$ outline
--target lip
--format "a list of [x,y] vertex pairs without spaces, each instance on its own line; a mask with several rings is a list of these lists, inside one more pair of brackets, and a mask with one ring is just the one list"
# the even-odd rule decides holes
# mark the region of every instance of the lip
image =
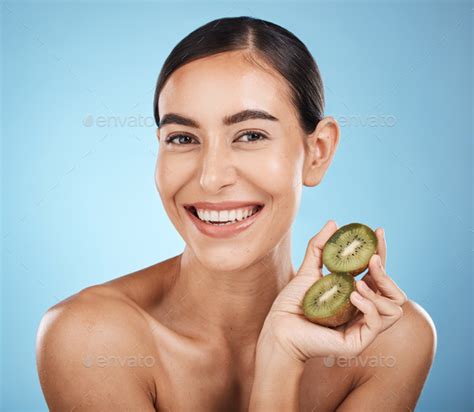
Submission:
[[202,233],[205,235],[216,238],[227,238],[235,236],[242,232],[253,224],[257,219],[260,215],[262,211],[265,208],[263,204],[261,209],[250,217],[238,222],[232,224],[224,225],[220,226],[206,223],[202,221],[191,212],[188,207],[184,208],[187,214],[198,229]]
[[227,210],[241,208],[249,206],[264,206],[264,204],[260,202],[250,201],[227,201],[223,202],[216,203],[208,202],[198,202],[190,204],[184,204],[183,206],[186,208],[192,206],[196,208],[203,209],[220,211],[221,210]]

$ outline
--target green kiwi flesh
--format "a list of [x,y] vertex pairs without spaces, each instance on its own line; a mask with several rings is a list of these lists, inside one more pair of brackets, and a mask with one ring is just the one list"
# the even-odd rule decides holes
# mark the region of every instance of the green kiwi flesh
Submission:
[[330,272],[343,272],[355,276],[363,272],[367,267],[370,259],[377,249],[377,238],[375,232],[369,227],[360,223],[351,223],[340,228],[329,238],[324,247],[322,257],[323,263]]
[[306,292],[302,302],[303,312],[306,318],[312,322],[325,326],[336,327],[345,323],[354,317],[358,310],[350,300],[350,294],[355,288],[355,279],[350,275],[343,273],[330,273],[315,282]]

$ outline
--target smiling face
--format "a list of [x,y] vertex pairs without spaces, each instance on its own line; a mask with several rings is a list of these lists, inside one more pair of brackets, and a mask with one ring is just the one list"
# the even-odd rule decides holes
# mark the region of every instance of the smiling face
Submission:
[[[302,188],[307,136],[301,130],[295,109],[291,104],[288,84],[275,72],[271,73],[243,59],[242,52],[228,52],[200,59],[182,66],[170,76],[159,97],[159,110],[161,123],[171,113],[193,121],[174,121],[173,116],[158,129],[159,154],[157,159],[155,181],[166,212],[182,237],[203,265],[218,270],[237,270],[249,265],[270,251],[284,238],[290,235],[290,228],[299,207]],[[183,205],[199,202],[220,203],[227,201],[248,201],[265,205],[249,228],[233,235],[218,238],[204,234],[198,228]],[[245,110],[263,111],[274,119],[253,118],[230,117]],[[175,137],[170,143],[165,141],[171,137]]]

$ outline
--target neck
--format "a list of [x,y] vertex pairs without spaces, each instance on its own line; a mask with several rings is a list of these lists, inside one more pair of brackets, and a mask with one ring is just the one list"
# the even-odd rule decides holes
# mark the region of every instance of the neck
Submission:
[[289,231],[280,243],[259,260],[242,270],[222,272],[211,270],[201,264],[190,248],[186,247],[183,253],[179,255],[175,283],[169,295],[170,302],[179,302],[180,321],[186,321],[186,329],[193,330],[193,334],[208,340],[210,335],[214,339],[221,339],[235,345],[255,344],[265,319],[275,298],[295,274],[291,260],[291,235]]

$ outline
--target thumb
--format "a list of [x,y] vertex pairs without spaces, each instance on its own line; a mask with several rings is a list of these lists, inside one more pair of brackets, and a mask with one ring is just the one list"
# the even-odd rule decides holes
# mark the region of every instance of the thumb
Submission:
[[309,276],[316,280],[320,279],[322,276],[322,251],[326,242],[338,228],[337,223],[333,220],[329,220],[317,234],[312,238],[310,240],[307,247],[305,256],[302,264],[296,275],[297,276]]

